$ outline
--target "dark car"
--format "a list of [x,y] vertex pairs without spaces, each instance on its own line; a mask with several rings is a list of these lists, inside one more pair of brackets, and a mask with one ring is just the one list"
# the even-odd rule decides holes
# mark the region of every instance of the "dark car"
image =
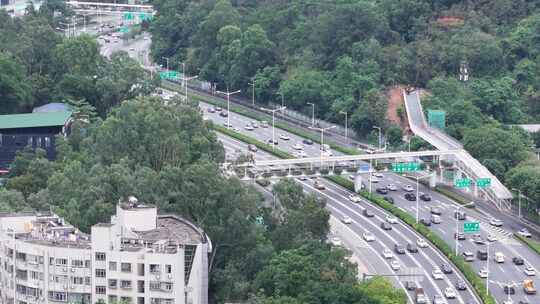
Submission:
[[454,218],[458,219],[459,220],[466,220],[466,212],[464,211],[455,211],[454,214]]
[[307,145],[313,145],[313,141],[309,139],[304,139],[302,142]]
[[229,114],[225,111],[221,111],[219,114],[219,116],[223,117],[227,117],[228,115]]
[[406,289],[410,291],[416,290],[417,286],[415,282],[413,281],[406,281],[405,284]]
[[215,108],[211,107],[206,110],[210,113],[215,113],[215,111],[216,113]]
[[378,187],[376,190],[377,193],[382,194],[388,194],[388,189],[385,187]]
[[503,289],[504,289],[504,293],[508,295],[509,294],[511,295],[515,294],[515,289],[513,285],[505,285]]
[[467,288],[467,284],[462,280],[458,280],[455,285],[457,290],[466,290]]
[[431,213],[437,215],[441,215],[442,213],[441,209],[438,207],[431,207],[430,210]]
[[385,200],[389,203],[392,204],[394,204],[394,199],[391,197],[385,196],[384,199]]
[[450,274],[453,273],[453,269],[449,266],[451,265],[446,264],[442,264],[441,267],[442,272],[446,274]]
[[430,195],[426,193],[422,193],[420,196],[420,199],[424,201],[431,201],[431,197]]
[[488,256],[488,254],[486,250],[478,250],[477,252],[477,256],[478,260],[487,260]]
[[374,216],[373,212],[369,211],[371,210],[365,209],[363,211],[363,215],[367,217],[374,217]]
[[273,143],[275,144],[273,145],[278,145],[278,140],[272,141],[274,140],[270,139],[266,142],[271,145]]
[[380,226],[383,230],[392,230],[392,226],[391,224],[386,222],[382,222]]
[[466,237],[464,233],[458,232],[460,233],[454,233],[454,239],[461,240],[466,240]]
[[421,220],[420,218],[420,223],[424,225],[425,226],[431,226],[431,221],[428,219],[426,219],[422,218]]
[[412,193],[408,192],[404,194],[404,196],[406,200],[411,201],[415,201],[416,199],[416,195]]
[[515,265],[524,265],[524,261],[523,258],[519,257],[514,257],[513,256],[512,261]]
[[404,254],[406,253],[405,250],[404,246],[397,244],[395,244],[394,249],[397,254]]
[[416,253],[418,252],[418,248],[416,244],[412,243],[408,243],[407,246],[407,250],[412,253]]

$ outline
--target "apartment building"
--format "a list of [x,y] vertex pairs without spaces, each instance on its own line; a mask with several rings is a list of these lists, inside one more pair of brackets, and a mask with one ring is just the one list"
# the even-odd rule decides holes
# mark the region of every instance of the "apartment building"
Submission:
[[155,206],[143,204],[131,196],[127,201],[120,201],[116,208],[116,215],[112,216],[110,223],[102,223],[92,226],[90,235],[84,233],[52,212],[35,212],[8,214],[0,214],[0,303],[11,304],[73,303],[180,304],[207,304],[208,276],[208,257],[212,249],[211,241],[202,230],[187,220],[174,215],[159,215]]

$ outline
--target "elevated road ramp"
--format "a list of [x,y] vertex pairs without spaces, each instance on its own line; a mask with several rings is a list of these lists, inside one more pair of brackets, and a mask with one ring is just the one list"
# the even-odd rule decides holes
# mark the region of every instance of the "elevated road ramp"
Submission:
[[419,92],[416,90],[409,92],[403,90],[403,94],[410,128],[413,133],[428,142],[440,151],[459,150],[455,155],[455,163],[459,170],[474,181],[480,178],[491,178],[491,187],[480,189],[475,186],[474,194],[494,203],[500,210],[506,209],[510,210],[510,201],[512,198],[512,194],[489,170],[473,157],[465,150],[460,142],[436,128],[432,128],[427,124],[420,100]]

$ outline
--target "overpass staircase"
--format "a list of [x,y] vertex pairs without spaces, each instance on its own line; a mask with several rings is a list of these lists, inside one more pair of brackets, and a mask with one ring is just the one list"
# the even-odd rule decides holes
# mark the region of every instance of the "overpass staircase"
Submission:
[[[474,195],[491,202],[500,210],[511,210],[511,205],[512,193],[484,166],[477,160],[468,153],[460,142],[436,128],[430,127],[426,121],[420,99],[418,90],[408,92],[404,90],[403,94],[410,128],[413,133],[431,144],[437,149],[442,151],[453,150],[460,150],[455,155],[455,164],[461,173],[473,180],[474,184]],[[491,186],[486,188],[477,188],[475,181],[480,178],[491,178]]]

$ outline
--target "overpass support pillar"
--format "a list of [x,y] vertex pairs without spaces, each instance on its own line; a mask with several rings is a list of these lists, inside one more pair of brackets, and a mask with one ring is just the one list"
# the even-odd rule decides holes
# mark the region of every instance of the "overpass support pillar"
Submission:
[[429,181],[429,186],[430,188],[434,188],[436,186],[437,182],[437,174],[436,172],[432,172],[434,173],[430,176]]

